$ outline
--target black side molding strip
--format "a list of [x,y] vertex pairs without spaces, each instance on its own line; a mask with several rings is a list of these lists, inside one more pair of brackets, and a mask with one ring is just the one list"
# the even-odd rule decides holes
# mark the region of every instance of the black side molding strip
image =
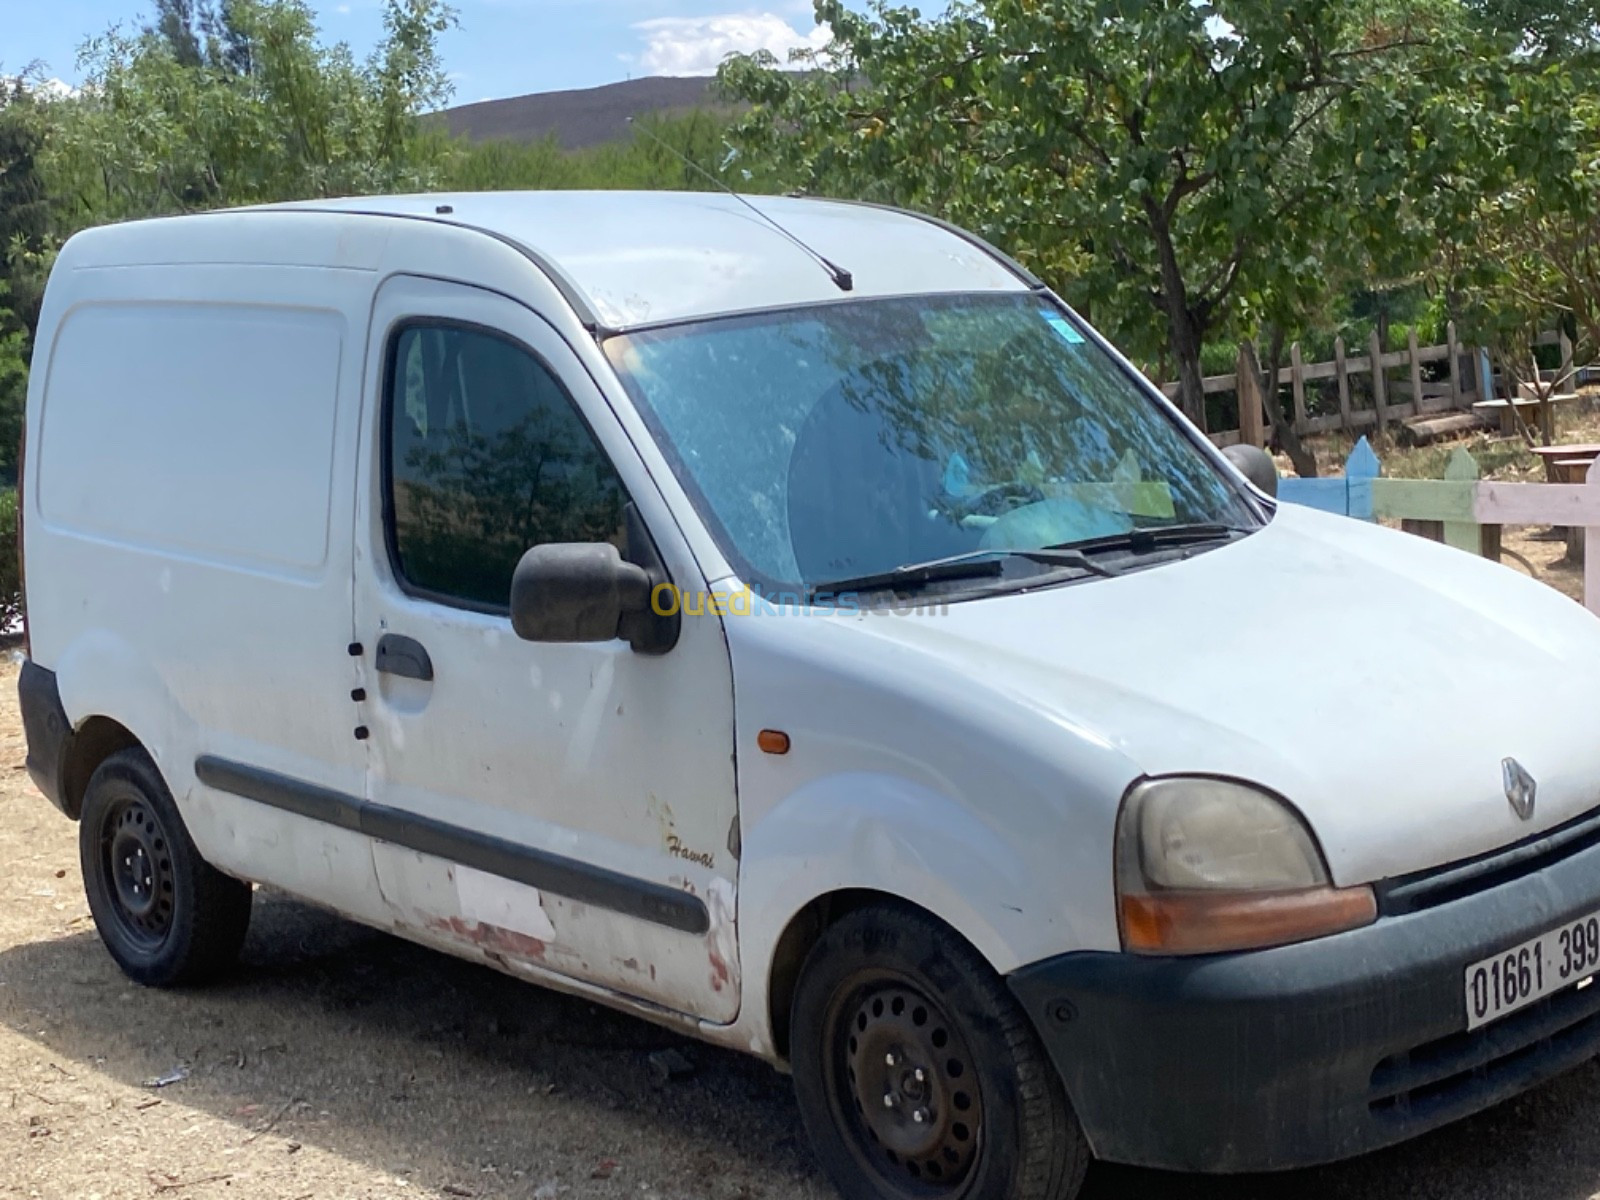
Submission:
[[709,928],[709,912],[701,899],[686,892],[485,834],[347,795],[270,771],[205,755],[195,762],[196,777],[205,785],[291,813],[333,825],[577,901],[694,935],[704,934]]
[[207,786],[305,817],[356,832],[362,832],[361,813],[364,802],[340,792],[307,783],[274,773],[210,756],[198,758],[195,765],[197,778]]

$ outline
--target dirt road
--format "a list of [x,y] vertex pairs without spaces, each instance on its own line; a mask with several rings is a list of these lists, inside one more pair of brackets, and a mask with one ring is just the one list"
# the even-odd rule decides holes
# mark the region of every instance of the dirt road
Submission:
[[[59,816],[27,783],[13,666],[0,668],[0,1085],[0,1196],[72,1200],[171,1197],[175,1200],[356,1200],[471,1197],[540,1200],[654,1196],[692,1200],[817,1200],[834,1195],[812,1167],[786,1080],[753,1060],[699,1046],[648,1025],[436,955],[274,895],[260,894],[243,964],[228,984],[198,993],[152,993],[125,982],[100,947],[82,898],[74,826]],[[1419,1197],[1576,1200],[1600,1189],[1600,1068],[1590,1066],[1511,1104],[1408,1146],[1338,1167],[1269,1178],[1214,1180],[1114,1169],[1091,1172],[1087,1200],[1133,1197],[1221,1200],[1384,1200]],[[649,1054],[674,1046],[695,1061],[694,1078],[657,1080]]]

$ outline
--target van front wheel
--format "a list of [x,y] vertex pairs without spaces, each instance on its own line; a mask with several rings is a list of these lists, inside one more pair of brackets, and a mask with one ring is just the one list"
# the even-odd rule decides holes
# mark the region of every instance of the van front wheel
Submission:
[[125,749],[106,758],[94,772],[86,789],[80,821],[80,859],[88,903],[101,939],[124,973],[139,983],[163,988],[198,983],[214,977],[234,961],[247,931],[252,901],[251,886],[222,874],[205,862],[191,840],[175,804],[153,761],[142,749]]
[[1024,1013],[986,962],[956,934],[916,909],[887,905],[856,910],[826,930],[805,961],[791,1013],[791,1060],[801,1114],[819,1159],[846,1200],[1070,1200],[1079,1190],[1090,1154],[1061,1084]]

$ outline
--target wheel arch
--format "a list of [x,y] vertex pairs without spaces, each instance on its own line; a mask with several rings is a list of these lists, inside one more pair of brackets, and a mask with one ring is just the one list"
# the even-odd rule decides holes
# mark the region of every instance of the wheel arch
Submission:
[[184,788],[170,774],[183,759],[173,753],[182,740],[177,735],[191,726],[169,688],[165,677],[145,653],[112,631],[97,628],[85,631],[54,656],[47,674],[58,710],[66,726],[59,761],[59,805],[70,818],[80,820],[84,795],[95,769],[110,755],[127,748],[144,749],[181,802]]
[[868,907],[898,908],[917,912],[938,923],[982,957],[982,951],[957,928],[937,913],[900,895],[874,888],[852,887],[839,889],[816,896],[791,917],[776,941],[767,974],[767,1021],[776,1055],[783,1061],[788,1061],[792,1002],[806,958],[828,929],[848,915]]
[[71,819],[78,820],[81,816],[84,797],[90,780],[98,766],[113,754],[125,749],[145,747],[135,734],[120,722],[104,715],[93,715],[80,722],[69,737],[63,753],[62,774],[62,808]]

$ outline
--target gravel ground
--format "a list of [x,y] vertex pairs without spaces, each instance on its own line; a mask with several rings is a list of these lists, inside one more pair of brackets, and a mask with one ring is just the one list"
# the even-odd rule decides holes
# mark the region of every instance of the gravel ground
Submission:
[[[13,667],[0,668],[0,864],[0,1153],[0,1196],[74,1200],[129,1198],[312,1200],[475,1197],[538,1200],[652,1196],[718,1200],[817,1200],[834,1195],[810,1162],[787,1081],[759,1062],[694,1044],[648,1025],[448,959],[269,893],[260,894],[243,964],[227,984],[197,993],[154,993],[127,983],[102,950],[82,897],[74,830],[27,783]],[[1285,1200],[1513,1197],[1574,1200],[1600,1191],[1600,1068],[1589,1066],[1508,1105],[1406,1146],[1331,1169],[1223,1181],[1101,1167],[1090,1172],[1087,1200],[1136,1197]],[[661,1082],[648,1056],[669,1047],[688,1055],[698,1067],[692,1078]]]

